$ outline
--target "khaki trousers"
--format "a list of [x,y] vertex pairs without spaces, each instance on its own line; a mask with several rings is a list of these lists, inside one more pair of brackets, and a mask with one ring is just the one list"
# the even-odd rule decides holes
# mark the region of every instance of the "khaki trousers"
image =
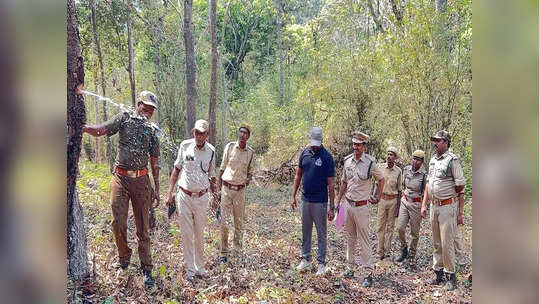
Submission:
[[178,219],[181,232],[181,238],[183,249],[184,262],[186,266],[188,275],[193,275],[197,273],[205,273],[204,264],[205,264],[204,249],[204,241],[203,232],[207,219],[208,193],[198,198],[191,197],[179,190],[176,196],[177,203],[179,207],[179,215]]
[[406,227],[410,222],[410,229],[412,238],[410,244],[408,253],[409,259],[413,259],[415,257],[419,238],[419,234],[421,223],[421,202],[413,202],[406,200],[404,196],[402,196],[397,222],[397,226],[398,234],[402,249],[407,247],[406,236]]
[[430,219],[432,228],[433,248],[433,268],[436,272],[443,269],[445,273],[455,273],[455,257],[454,240],[457,228],[456,216],[457,212],[457,202],[452,203],[447,205],[441,206],[435,204],[431,204],[430,215]]
[[457,225],[456,229],[455,240],[455,245],[454,243],[455,249],[455,259],[457,264],[460,265],[466,265],[468,262],[468,260],[463,243],[462,234],[462,227]]
[[381,199],[378,205],[378,224],[377,228],[378,240],[378,256],[382,258],[391,251],[391,244],[395,222],[395,218],[394,214],[396,206],[397,200],[396,198],[391,200],[387,200]]
[[149,229],[149,209],[151,202],[151,187],[148,175],[146,175],[134,178],[122,176],[116,173],[113,176],[111,184],[111,204],[113,219],[112,225],[115,241],[118,251],[120,263],[129,263],[132,251],[129,247],[127,241],[127,225],[129,205],[131,199],[136,228],[136,234],[138,242],[138,252],[141,263],[141,268],[145,270],[151,270],[153,266],[151,257]]
[[223,184],[221,191],[221,220],[220,231],[221,237],[220,242],[221,256],[225,257],[229,254],[228,239],[228,232],[234,227],[234,235],[233,244],[236,251],[241,251],[243,242],[243,229],[245,209],[244,196],[245,198],[245,187],[239,190],[233,190],[224,185]]
[[368,204],[357,207],[348,205],[345,225],[345,229],[347,233],[347,253],[346,257],[348,265],[353,269],[356,263],[355,258],[356,248],[356,244],[359,244],[359,265],[365,272],[372,272],[374,264],[369,236],[369,213]]

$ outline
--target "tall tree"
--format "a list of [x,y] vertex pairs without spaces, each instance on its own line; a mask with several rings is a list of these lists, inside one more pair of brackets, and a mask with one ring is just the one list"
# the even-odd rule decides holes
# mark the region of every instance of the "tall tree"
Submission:
[[[98,58],[100,71],[102,96],[106,98],[106,85],[103,58],[98,32],[96,19],[96,15],[95,0],[90,0],[91,14],[92,26],[93,38],[95,47],[95,51]],[[105,138],[106,144],[106,153],[110,171],[112,172],[114,164],[110,139],[107,135]],[[107,104],[105,100],[103,102],[103,122],[108,120],[107,108]]]
[[133,43],[131,17],[132,5],[131,0],[127,0],[127,23],[128,45],[128,70],[130,82],[132,105],[134,109],[136,106],[136,88],[135,84],[134,63],[134,58]]
[[282,11],[281,0],[276,0],[277,10],[277,32],[278,38],[279,60],[279,77],[280,81],[279,94],[279,104],[282,105],[284,104],[284,91],[283,68],[283,61],[282,40],[282,36],[281,38],[282,32],[281,17]]
[[196,118],[196,104],[197,100],[196,81],[196,66],[194,46],[194,39],[193,34],[194,28],[192,20],[192,8],[193,0],[184,0],[184,38],[186,63],[186,135],[188,138],[194,125]]
[[209,113],[208,115],[210,127],[210,135],[209,140],[211,144],[216,145],[216,112],[217,84],[217,60],[218,56],[217,49],[216,19],[216,14],[217,0],[210,0],[210,5],[209,20],[210,25],[209,29],[211,38],[211,73],[210,88]]
[[83,60],[80,47],[80,42],[76,12],[74,0],[67,0],[67,118],[67,123],[69,140],[67,146],[67,274],[76,279],[86,278],[89,274],[89,270],[86,243],[86,236],[84,226],[84,216],[83,211],[77,196],[76,185],[78,163],[81,151],[82,133],[82,128],[86,120],[86,112],[83,96],[75,91],[84,84],[84,73]]

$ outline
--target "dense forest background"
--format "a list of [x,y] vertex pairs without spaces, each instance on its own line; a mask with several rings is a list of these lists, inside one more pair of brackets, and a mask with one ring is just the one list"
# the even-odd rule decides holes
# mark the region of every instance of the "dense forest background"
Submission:
[[[300,0],[240,0],[176,1],[91,0],[76,2],[86,79],[86,89],[130,106],[141,90],[150,90],[157,94],[161,107],[153,119],[174,144],[190,137],[189,130],[196,119],[209,119],[213,128],[211,140],[220,152],[225,143],[234,139],[238,125],[245,121],[254,128],[250,143],[257,153],[258,176],[288,182],[297,151],[306,145],[310,128],[315,124],[324,128],[324,143],[339,162],[351,151],[349,134],[358,128],[372,137],[367,151],[381,161],[385,158],[385,148],[389,145],[397,146],[402,156],[401,163],[407,163],[413,150],[421,148],[431,157],[430,135],[442,128],[452,133],[451,149],[461,157],[468,181],[467,192],[471,195],[472,128],[472,19],[471,0],[417,0]],[[85,158],[107,164],[114,158],[116,138],[107,139],[84,136],[83,143]],[[119,110],[107,103],[86,96],[88,123],[101,123]],[[161,150],[162,168],[171,169],[176,152],[175,145],[165,144]],[[214,59],[216,64],[212,66],[212,28],[215,46]],[[215,3],[215,22],[211,22],[211,3]],[[190,25],[191,41],[186,35],[186,23]]]

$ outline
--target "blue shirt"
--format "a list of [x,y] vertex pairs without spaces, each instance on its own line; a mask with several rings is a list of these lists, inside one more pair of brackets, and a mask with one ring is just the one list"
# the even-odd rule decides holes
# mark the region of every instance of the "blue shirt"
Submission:
[[327,179],[334,176],[335,169],[333,157],[322,145],[319,150],[315,152],[311,147],[305,149],[300,156],[299,161],[299,166],[303,171],[303,187],[302,200],[313,203],[328,203],[328,188],[327,190],[328,183]]

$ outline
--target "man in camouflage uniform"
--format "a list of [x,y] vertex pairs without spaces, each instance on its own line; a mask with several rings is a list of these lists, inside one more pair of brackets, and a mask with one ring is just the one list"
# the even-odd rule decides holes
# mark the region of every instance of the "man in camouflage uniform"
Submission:
[[449,280],[443,289],[448,291],[456,289],[455,260],[454,239],[456,234],[457,224],[457,217],[462,217],[462,210],[459,206],[458,201],[458,194],[464,190],[465,180],[460,161],[457,155],[448,151],[451,141],[448,131],[440,130],[431,139],[435,144],[436,153],[431,159],[429,165],[429,171],[427,179],[427,185],[422,203],[421,214],[424,219],[426,216],[427,204],[427,200],[431,200],[430,219],[432,228],[433,246],[433,269],[436,275],[435,279],[429,281],[430,284],[437,285],[441,284],[444,280],[444,271]]
[[[221,201],[222,219],[220,227],[221,241],[220,243],[221,251],[220,263],[227,262],[229,250],[228,245],[228,232],[231,226],[231,220],[233,220],[234,232],[234,250],[239,253],[242,249],[243,229],[245,206],[245,189],[249,184],[252,178],[254,150],[246,144],[250,136],[250,126],[244,123],[239,127],[237,141],[229,143],[225,146],[218,180],[218,188],[221,189]],[[214,203],[213,209],[217,209]]]
[[[404,168],[403,178],[404,194],[400,202],[398,210],[397,230],[401,246],[401,256],[395,261],[402,262],[407,258],[409,262],[413,263],[416,253],[417,246],[419,238],[419,233],[421,222],[421,206],[426,180],[426,173],[423,166],[424,156],[424,151],[420,150],[415,150],[412,155],[412,163]],[[410,222],[410,228],[412,239],[408,250],[406,239],[406,227]]]
[[[115,167],[111,187],[111,203],[113,215],[113,230],[119,257],[119,265],[123,270],[128,267],[132,251],[127,244],[127,221],[129,205],[131,199],[138,241],[138,251],[142,269],[146,279],[145,283],[150,286],[154,283],[151,273],[153,267],[151,258],[149,228],[149,213],[152,197],[156,198],[153,208],[159,204],[159,145],[156,126],[149,121],[158,105],[154,94],[148,91],[140,92],[140,97],[135,111],[122,111],[103,124],[96,126],[84,126],[83,131],[93,136],[112,135],[119,133],[119,149],[115,163]],[[148,157],[150,161],[155,188],[152,190],[147,170]]]
[[402,171],[399,167],[395,165],[395,161],[398,157],[398,155],[395,147],[389,146],[387,152],[386,163],[381,164],[380,168],[383,173],[385,182],[383,188],[380,202],[378,204],[378,224],[377,228],[378,240],[378,255],[381,260],[388,256],[391,250],[391,245],[395,221],[395,213],[397,204],[400,200],[402,193]]
[[[363,288],[372,286],[372,275],[374,264],[369,236],[369,213],[368,202],[375,203],[380,199],[384,186],[385,180],[382,172],[378,167],[374,158],[364,152],[367,144],[369,140],[369,136],[361,132],[357,131],[352,134],[353,149],[354,153],[347,156],[344,161],[343,175],[341,185],[337,199],[337,204],[336,208],[338,212],[342,212],[341,203],[346,205],[346,212],[345,229],[347,233],[347,253],[346,257],[348,266],[342,277],[354,277],[356,243],[359,243],[360,253],[360,264],[366,274],[362,284]],[[374,177],[377,182],[377,186],[380,190],[375,198],[370,200],[370,195],[372,183],[371,177]],[[344,195],[344,202],[340,202]]]

